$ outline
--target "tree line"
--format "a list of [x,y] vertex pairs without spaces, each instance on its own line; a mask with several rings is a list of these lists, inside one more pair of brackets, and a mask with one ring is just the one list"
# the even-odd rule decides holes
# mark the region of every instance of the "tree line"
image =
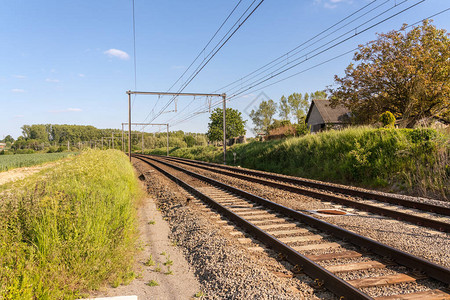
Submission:
[[[22,131],[22,135],[15,140],[9,135],[4,138],[1,142],[5,142],[9,148],[18,153],[28,153],[33,151],[56,152],[70,150],[79,150],[86,147],[109,148],[122,149],[122,146],[128,147],[128,132],[124,131],[124,145],[122,145],[122,132],[118,129],[99,129],[93,126],[87,125],[70,125],[48,124],[34,124],[21,126]],[[167,143],[167,132],[148,133],[134,130],[131,133],[131,142],[133,150],[137,150],[141,148],[143,143],[145,148],[157,148],[166,147]],[[207,139],[205,134],[184,132],[180,130],[169,132],[169,144],[174,147],[184,147],[203,146],[208,144]]]

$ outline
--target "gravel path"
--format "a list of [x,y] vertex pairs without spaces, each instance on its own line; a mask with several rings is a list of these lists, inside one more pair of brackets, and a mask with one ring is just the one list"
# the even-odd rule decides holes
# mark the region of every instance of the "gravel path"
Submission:
[[312,279],[306,276],[295,277],[289,276],[285,265],[274,258],[275,254],[271,255],[264,252],[253,252],[238,243],[236,238],[232,236],[213,220],[210,214],[204,212],[191,201],[187,205],[187,199],[191,197],[182,189],[167,179],[158,172],[150,169],[146,164],[139,162],[135,164],[137,169],[144,174],[148,183],[148,192],[157,198],[161,211],[168,220],[171,228],[171,238],[182,249],[187,261],[193,266],[195,275],[199,281],[205,299],[336,299],[327,291],[316,291],[310,286]]

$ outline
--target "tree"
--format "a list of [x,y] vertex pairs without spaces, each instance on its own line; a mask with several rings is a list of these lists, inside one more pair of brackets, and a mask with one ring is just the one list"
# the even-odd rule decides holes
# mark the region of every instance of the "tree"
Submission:
[[317,99],[327,99],[327,95],[326,91],[316,91],[314,92],[309,94],[309,98],[310,100]]
[[307,92],[303,98],[301,93],[292,93],[288,98],[288,102],[293,116],[296,120],[298,124],[299,124],[302,118],[303,117],[304,117],[309,106],[309,100],[308,102],[309,97]]
[[193,147],[196,143],[196,141],[194,137],[190,135],[185,135],[183,138],[184,141],[187,145],[187,147]]
[[279,109],[279,115],[282,119],[283,120],[289,120],[290,117],[291,107],[290,107],[286,97],[283,95],[280,100],[280,103],[278,107]]
[[[226,139],[237,137],[243,135],[245,135],[246,131],[244,127],[246,122],[243,120],[241,112],[235,109],[227,108],[226,111]],[[210,117],[210,121],[211,121],[208,125],[208,129],[207,136],[210,141],[221,141],[223,138],[223,110],[217,107],[212,113]]]
[[250,117],[255,125],[255,131],[258,132],[263,131],[267,133],[268,128],[272,121],[277,109],[277,105],[276,104],[273,100],[269,99],[269,100],[261,102],[258,109],[256,111],[252,110],[250,114]]
[[7,135],[2,141],[5,143],[12,143],[14,142],[14,138],[10,135]]
[[383,112],[388,111],[392,112],[396,118],[400,120],[400,127],[413,127],[419,120],[428,119],[435,117],[450,120],[450,43],[449,36],[444,29],[438,29],[426,19],[422,24],[405,33],[406,25],[403,25],[399,31],[392,31],[386,34],[379,34],[377,39],[365,47],[361,46],[358,52],[356,52],[353,59],[359,65],[355,66],[352,62],[346,69],[344,77],[335,76],[335,82],[338,86],[334,89],[330,88],[332,105],[342,104],[352,112],[354,123],[366,124],[375,123]]

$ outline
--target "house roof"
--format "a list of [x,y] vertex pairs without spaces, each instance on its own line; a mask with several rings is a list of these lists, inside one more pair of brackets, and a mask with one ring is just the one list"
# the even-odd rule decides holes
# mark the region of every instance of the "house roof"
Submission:
[[330,101],[323,99],[314,99],[311,104],[306,117],[306,122],[308,122],[309,117],[311,113],[313,106],[316,106],[325,123],[332,123],[336,124],[343,123],[347,123],[348,121],[350,111],[342,105],[337,105],[334,109],[330,105]]

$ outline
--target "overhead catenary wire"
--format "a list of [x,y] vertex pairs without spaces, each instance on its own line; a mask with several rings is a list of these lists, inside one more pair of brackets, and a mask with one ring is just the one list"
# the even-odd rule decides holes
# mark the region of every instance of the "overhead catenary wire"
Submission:
[[[245,18],[236,28],[215,51],[202,65],[198,67],[196,71],[195,70],[192,76],[187,80],[177,92],[177,93],[181,93],[192,81],[203,69],[211,60],[222,48],[250,17],[256,10],[264,1],[265,0],[261,0]],[[155,116],[153,117],[152,121],[156,119],[173,101],[174,97],[159,111],[159,113]],[[254,0],[247,10],[243,13],[245,14],[251,6],[257,0]]]
[[[135,91],[137,88],[137,67],[136,48],[136,34],[135,15],[135,0],[132,0],[132,8],[133,36],[133,51],[134,71],[134,85]],[[132,106],[134,106],[135,98],[136,100],[136,95],[134,95]]]
[[[322,53],[327,51],[360,34],[388,20],[427,0],[422,0],[380,21],[372,25],[337,43],[336,43],[329,47],[315,54],[308,57],[304,60],[278,73],[274,74],[270,74],[263,76],[261,82],[256,81],[247,86],[245,86],[244,91],[240,90],[235,91],[233,95],[228,97],[228,100],[230,100],[260,84],[277,76],[297,66],[302,63],[315,57]],[[392,9],[391,8],[381,13],[367,21],[359,25],[355,28],[358,28],[363,25],[366,24],[377,17]],[[336,38],[329,42],[328,42],[321,46],[307,53],[309,54],[331,43],[336,40]],[[397,6],[407,1],[408,0],[403,0],[405,1],[395,5]],[[199,112],[198,111],[193,113],[194,115]],[[263,79],[268,76],[270,76],[269,78]],[[347,32],[352,32],[354,29]],[[338,38],[343,36],[341,34]],[[301,56],[301,58],[305,56]]]
[[228,98],[231,99],[269,80],[280,75],[309,60],[323,53],[328,51],[345,42],[373,28],[412,8],[427,0],[422,0],[390,16],[362,30],[357,32],[353,35],[342,40],[314,54],[309,57],[307,57],[303,60],[276,73],[272,75],[268,75],[264,76],[261,80],[250,83],[247,88],[243,88],[234,93]]
[[[377,1],[378,0],[374,0],[368,4],[352,13],[348,16],[342,19],[333,25],[329,27],[313,37],[309,39],[293,49],[287,53],[290,53],[317,37],[348,19]],[[331,43],[341,37],[368,23],[373,20],[389,11],[409,0],[404,0],[403,2],[397,3],[392,7],[380,13],[374,17],[366,21],[336,38],[315,49],[311,51],[306,54],[307,55]],[[382,3],[369,11],[360,16],[337,29],[332,32],[333,33],[353,22],[365,15],[373,11],[381,6],[391,0],[387,0]],[[280,58],[282,58],[287,54],[283,54],[283,55],[255,71],[234,82],[237,82],[250,75],[270,64],[276,61]],[[294,62],[299,59],[295,59],[274,71],[280,70],[281,68]],[[201,112],[197,110],[194,112],[194,116]],[[304,49],[305,49],[317,43],[316,41]],[[299,57],[300,59],[306,55],[303,55]],[[227,93],[233,89],[225,91]],[[328,37],[331,33],[327,35]],[[323,39],[322,37],[319,41]],[[219,88],[216,92],[220,90]],[[170,119],[173,120],[174,117]],[[230,84],[226,86],[230,86]]]
[[[299,75],[313,69],[330,62],[344,56],[349,54],[361,48],[359,46],[352,49],[321,62],[295,73],[276,81],[252,91],[258,91],[286,80]],[[433,18],[446,12],[450,11],[450,7],[440,11],[434,14],[413,23],[405,27],[405,29],[412,27],[425,20]],[[197,117],[196,113],[182,118],[177,121],[173,122],[172,126],[178,125],[188,121],[196,117]],[[221,102],[217,102],[212,105],[212,107],[217,107]],[[372,41],[365,44],[366,47],[376,41]]]
[[[409,0],[405,0],[398,4],[382,12],[361,24],[360,24],[335,38],[316,48],[296,58],[293,57],[298,54],[321,41],[327,37],[367,14],[377,8],[391,0],[388,0],[383,3],[372,10],[366,13],[352,21],[337,29],[309,45],[297,51],[290,57],[290,61],[287,62],[283,65],[270,72],[276,72],[284,67],[297,61],[303,57],[308,57],[309,54],[313,53],[318,50],[346,35],[350,33],[354,32],[360,27],[364,25],[386,13],[393,9],[397,6],[403,4]],[[247,82],[256,77],[264,73],[282,63],[284,62],[282,60],[274,65],[265,70],[264,70],[253,76],[244,81],[240,80],[240,85]],[[229,93],[232,89],[230,89],[225,91],[225,93]],[[291,52],[295,50],[299,48],[299,46],[290,51]],[[282,56],[283,58],[286,54]],[[305,43],[301,44],[304,45]]]
[[[215,91],[223,90],[234,84],[238,83],[242,83],[242,80],[248,77],[270,65],[275,62],[283,59],[288,56],[294,51],[310,42],[336,26],[360,12],[371,5],[378,1],[379,0],[373,0],[373,1],[340,20],[334,24],[305,41],[300,44],[294,48],[287,52],[274,59],[268,63],[259,68],[252,72],[238,79],[237,80],[218,89]],[[386,1],[381,4],[384,4],[391,0],[386,0]],[[377,7],[369,11],[370,12],[379,7],[378,5]]]
[[[242,0],[239,0],[232,10],[216,31],[214,34],[203,48],[198,54],[188,67],[176,81],[171,85],[167,91],[170,91],[181,79],[194,64],[210,44],[232,15],[238,7],[241,4]],[[150,112],[143,121],[147,120],[154,111],[156,107],[159,102],[160,98],[158,98],[158,99]]]

